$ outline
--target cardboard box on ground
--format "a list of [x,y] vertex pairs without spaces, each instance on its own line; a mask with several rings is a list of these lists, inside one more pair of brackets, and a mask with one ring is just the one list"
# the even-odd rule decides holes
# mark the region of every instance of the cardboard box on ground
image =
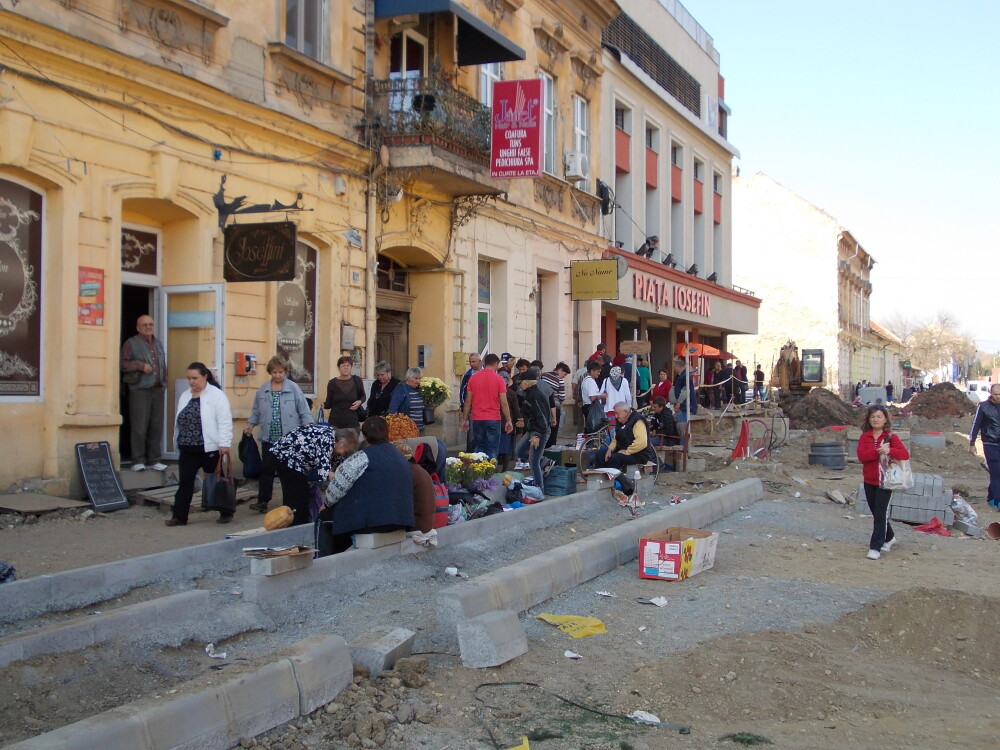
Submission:
[[718,533],[683,527],[671,527],[639,540],[638,570],[639,578],[677,581],[682,580],[713,567],[719,537]]

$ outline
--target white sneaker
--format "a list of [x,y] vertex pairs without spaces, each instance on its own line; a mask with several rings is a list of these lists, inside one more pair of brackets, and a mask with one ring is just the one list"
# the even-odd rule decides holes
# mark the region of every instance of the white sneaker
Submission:
[[876,560],[880,558],[881,554],[879,550],[870,549],[867,554],[867,559]]
[[894,538],[890,540],[883,544],[881,548],[881,552],[886,552],[890,551],[895,544],[897,540],[894,536]]
[[169,467],[165,464],[159,462],[152,464],[149,468],[155,471],[166,471]]
[[146,470],[145,464],[141,463],[137,463],[132,465],[131,469],[137,472],[141,472]]

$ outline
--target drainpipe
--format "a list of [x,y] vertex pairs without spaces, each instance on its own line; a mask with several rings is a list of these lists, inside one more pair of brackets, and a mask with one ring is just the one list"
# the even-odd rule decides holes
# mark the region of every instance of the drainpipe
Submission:
[[[377,329],[376,298],[377,252],[375,238],[375,214],[377,210],[374,179],[370,178],[367,185],[366,197],[365,246],[366,259],[365,280],[365,361],[363,370],[365,378],[373,379],[376,353],[376,333]],[[370,83],[374,78],[374,3],[365,2],[365,65],[366,75],[365,110],[368,115],[372,114],[374,105],[372,89]],[[380,152],[376,151],[373,155],[374,163],[372,177],[380,165]]]

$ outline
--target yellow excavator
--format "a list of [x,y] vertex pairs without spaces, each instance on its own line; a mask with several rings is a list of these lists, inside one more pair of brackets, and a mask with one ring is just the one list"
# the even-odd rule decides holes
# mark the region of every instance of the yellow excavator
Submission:
[[781,347],[778,359],[772,370],[770,388],[779,390],[779,398],[784,399],[788,397],[799,398],[807,394],[813,387],[824,387],[824,349],[804,349],[800,351],[793,340],[789,340]]

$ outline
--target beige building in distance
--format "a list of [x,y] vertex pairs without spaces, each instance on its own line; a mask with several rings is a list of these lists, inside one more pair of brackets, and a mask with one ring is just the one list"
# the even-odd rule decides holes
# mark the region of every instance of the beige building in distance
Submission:
[[873,333],[869,313],[872,288],[870,273],[875,260],[837,219],[766,175],[759,173],[733,179],[733,279],[736,284],[754,289],[763,300],[760,310],[759,334],[730,338],[730,350],[742,356],[748,367],[758,361],[768,375],[784,343],[792,338],[801,349],[824,349],[826,387],[845,397],[853,394],[853,384],[862,379],[881,382],[883,366],[877,358],[885,342]]

